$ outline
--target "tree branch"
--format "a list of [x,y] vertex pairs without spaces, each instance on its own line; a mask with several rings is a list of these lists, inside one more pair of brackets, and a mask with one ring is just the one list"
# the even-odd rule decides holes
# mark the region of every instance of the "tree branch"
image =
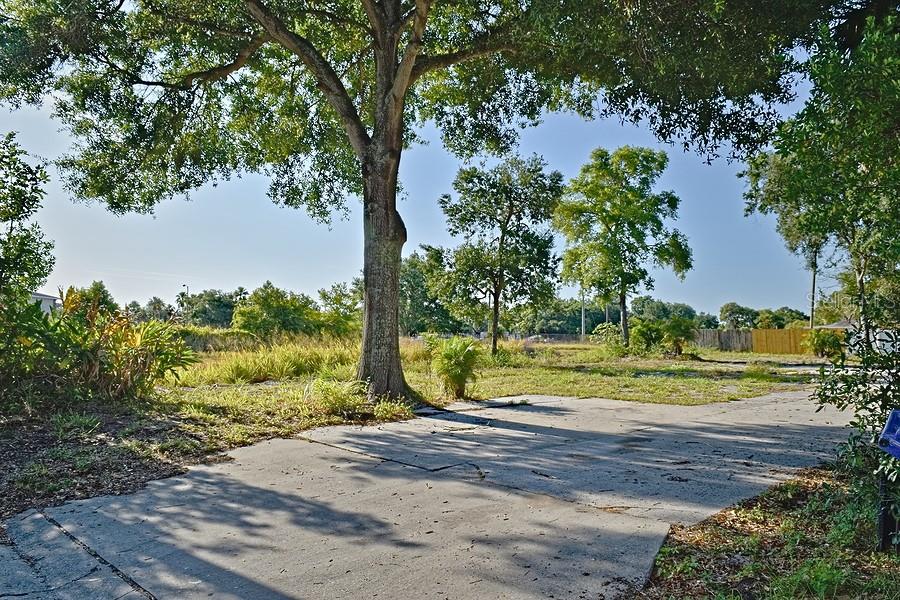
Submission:
[[380,43],[384,34],[384,30],[385,16],[382,8],[376,0],[362,0],[362,3],[371,25],[374,34],[374,38]]
[[369,136],[359,116],[343,83],[327,60],[308,40],[292,31],[280,20],[259,0],[244,0],[251,15],[274,40],[299,57],[316,79],[319,87],[325,95],[329,103],[339,116],[354,150],[359,158],[363,158],[370,141]]
[[391,91],[393,103],[403,99],[409,86],[412,82],[412,75],[422,43],[422,39],[427,21],[429,11],[433,0],[416,0],[416,5],[413,23],[413,31],[396,71]]
[[100,62],[126,78],[129,84],[183,91],[191,91],[198,82],[210,82],[225,78],[245,65],[256,51],[269,40],[267,36],[258,36],[238,52],[237,56],[232,62],[201,71],[186,74],[178,82],[170,82],[159,80],[147,80],[137,74],[118,65],[107,56],[103,54],[98,54],[97,58]]
[[250,44],[240,50],[236,58],[230,63],[223,65],[217,66],[207,70],[189,74],[182,79],[182,85],[187,88],[192,88],[196,81],[209,82],[224,78],[243,67],[258,49],[264,45],[268,40],[268,36],[259,36],[251,41]]
[[475,40],[469,47],[452,52],[436,55],[419,55],[411,74],[410,83],[413,83],[423,75],[435,70],[452,66],[464,62],[501,52],[510,52],[515,50],[515,45],[505,40],[495,31]]

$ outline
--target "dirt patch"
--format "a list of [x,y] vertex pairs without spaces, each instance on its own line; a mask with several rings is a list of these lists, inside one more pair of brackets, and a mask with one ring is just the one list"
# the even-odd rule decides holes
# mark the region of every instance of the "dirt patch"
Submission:
[[645,600],[660,600],[672,598],[724,598],[746,600],[769,598],[900,598],[900,583],[895,576],[900,570],[900,556],[873,552],[874,538],[874,513],[872,505],[854,499],[840,473],[829,469],[811,469],[763,494],[725,510],[694,526],[673,526],[658,556],[651,580],[635,597]]
[[155,420],[134,412],[115,412],[95,406],[77,413],[61,413],[45,420],[16,418],[0,421],[0,520],[26,509],[56,505],[69,500],[102,495],[118,495],[132,492],[140,488],[148,481],[185,472],[187,465],[214,459],[180,431],[176,423],[162,418]]

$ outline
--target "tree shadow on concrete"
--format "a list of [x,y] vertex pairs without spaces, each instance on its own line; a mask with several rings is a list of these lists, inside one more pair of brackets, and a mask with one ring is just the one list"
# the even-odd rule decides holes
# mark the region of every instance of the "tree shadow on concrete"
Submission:
[[[662,536],[641,530],[635,523],[694,522],[744,498],[758,494],[791,469],[820,463],[846,434],[845,428],[821,423],[797,424],[754,416],[751,423],[731,423],[725,409],[685,412],[693,422],[622,420],[620,411],[599,407],[591,413],[562,406],[528,404],[468,413],[440,413],[405,423],[338,428],[348,435],[322,444],[283,439],[235,451],[235,463],[196,468],[186,476],[153,482],[139,494],[74,502],[47,512],[78,538],[159,597],[310,598],[356,597],[376,592],[387,598],[420,593],[428,569],[441,569],[444,589],[460,594],[460,581],[474,582],[505,597],[538,593],[567,597],[618,593],[646,574]],[[577,525],[540,521],[542,535],[525,535],[522,529],[488,529],[476,536],[467,527],[485,517],[511,509],[516,523],[538,519],[545,501],[555,510],[578,511]],[[468,510],[469,519],[449,512],[425,524],[422,510],[448,500]],[[366,573],[380,573],[379,581],[366,588]],[[603,519],[621,514],[618,530]],[[609,426],[618,417],[621,428]]]

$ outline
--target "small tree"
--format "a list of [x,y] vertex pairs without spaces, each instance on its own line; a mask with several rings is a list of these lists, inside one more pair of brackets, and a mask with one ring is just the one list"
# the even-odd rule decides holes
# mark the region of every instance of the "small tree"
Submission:
[[801,257],[811,274],[811,285],[809,326],[813,328],[815,320],[815,304],[817,292],[817,279],[823,253],[828,246],[831,236],[822,214],[817,211],[811,198],[797,196],[791,190],[794,165],[792,158],[772,153],[765,153],[749,159],[747,169],[738,175],[748,180],[748,190],[743,194],[747,203],[745,213],[749,215],[756,211],[777,214],[777,228],[789,251]]
[[720,308],[719,320],[724,327],[728,329],[748,329],[755,326],[760,312],[752,308],[742,306],[734,302],[728,302]]
[[235,309],[232,326],[262,336],[269,336],[276,333],[292,333],[313,334],[319,331],[320,325],[318,308],[313,300],[304,294],[297,294],[277,288],[270,281],[266,281],[263,286],[255,290]]
[[439,254],[414,252],[402,261],[400,274],[399,311],[400,330],[402,335],[410,335],[428,332],[435,333],[457,333],[465,330],[465,325],[452,315],[449,310],[431,290],[428,285],[429,278],[439,278],[443,271],[443,264]]
[[319,302],[322,311],[321,318],[324,330],[335,336],[348,336],[352,334],[357,334],[361,331],[362,323],[362,305],[361,282],[356,280],[350,284],[344,283],[337,283],[328,288],[318,290]]
[[32,166],[24,159],[25,153],[16,142],[14,134],[8,134],[0,139],[0,295],[8,297],[23,297],[44,284],[53,267],[52,243],[45,240],[39,226],[31,221],[39,208],[45,193],[42,187],[48,178],[42,165]]
[[625,146],[611,153],[601,147],[593,151],[590,160],[570,184],[566,198],[557,208],[555,225],[566,236],[567,248],[563,256],[563,278],[592,290],[602,297],[617,297],[620,309],[623,341],[627,347],[629,338],[627,303],[628,296],[640,288],[653,289],[653,279],[647,269],[648,264],[670,268],[681,278],[692,266],[692,256],[685,237],[677,230],[667,226],[666,221],[677,217],[679,198],[671,191],[653,192],[653,187],[669,161],[663,151]]
[[536,156],[527,159],[514,157],[491,169],[473,167],[460,170],[454,183],[457,198],[447,195],[441,197],[440,204],[446,215],[450,234],[464,236],[465,242],[455,250],[443,253],[446,270],[438,285],[440,295],[450,308],[466,313],[486,302],[490,309],[491,353],[497,353],[501,312],[507,307],[523,302],[538,304],[552,300],[555,290],[557,259],[552,252],[553,238],[549,223],[563,190],[562,175],[557,172],[546,173],[544,160]]

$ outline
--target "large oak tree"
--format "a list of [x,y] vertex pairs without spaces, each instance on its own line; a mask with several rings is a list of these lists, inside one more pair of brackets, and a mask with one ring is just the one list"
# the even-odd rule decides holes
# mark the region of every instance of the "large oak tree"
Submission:
[[60,162],[75,197],[102,200],[112,211],[151,211],[158,202],[247,171],[270,175],[272,200],[288,206],[301,206],[323,220],[355,195],[363,202],[365,313],[359,377],[369,381],[372,394],[405,393],[398,343],[398,270],[407,231],[397,209],[397,176],[402,150],[415,139],[414,123],[436,121],[449,148],[462,155],[506,149],[514,140],[517,126],[536,122],[546,110],[571,110],[589,118],[608,112],[645,120],[663,138],[680,138],[708,150],[727,137],[739,152],[754,146],[776,117],[770,103],[788,99],[796,63],[790,50],[805,42],[820,22],[886,2],[746,0],[733,2],[642,0],[495,0],[132,0],[0,0],[0,96],[16,104],[52,98],[56,115],[72,133],[78,145]]

